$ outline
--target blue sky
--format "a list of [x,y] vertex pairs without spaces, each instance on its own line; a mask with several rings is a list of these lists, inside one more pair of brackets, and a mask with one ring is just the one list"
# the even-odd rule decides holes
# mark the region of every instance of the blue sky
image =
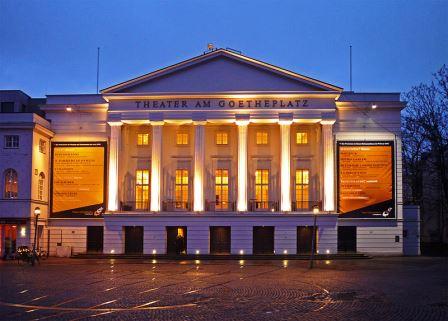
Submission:
[[358,91],[407,91],[411,86],[431,79],[431,74],[448,61],[448,1],[442,0],[410,1],[392,0],[384,1],[368,0],[308,1],[133,1],[102,1],[66,0],[62,1],[0,0],[0,89],[21,89],[34,97],[42,97],[46,94],[91,93],[96,92],[96,61],[97,47],[101,47],[101,64],[100,89],[200,54],[205,50],[207,43],[212,42],[218,47],[228,47],[240,50],[246,55],[349,89],[349,44],[353,45],[353,90]]

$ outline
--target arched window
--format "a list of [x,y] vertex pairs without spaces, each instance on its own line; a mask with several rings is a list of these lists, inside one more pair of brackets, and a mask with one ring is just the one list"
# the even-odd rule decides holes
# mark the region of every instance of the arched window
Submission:
[[13,199],[18,197],[18,177],[17,172],[13,169],[7,169],[4,173],[4,197],[6,198]]
[[43,200],[44,192],[44,184],[45,176],[43,172],[42,171],[39,175],[38,186],[38,200]]

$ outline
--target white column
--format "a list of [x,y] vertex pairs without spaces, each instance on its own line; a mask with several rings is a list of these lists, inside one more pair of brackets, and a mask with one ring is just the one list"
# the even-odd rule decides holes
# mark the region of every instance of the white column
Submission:
[[204,177],[205,155],[205,122],[201,121],[202,122],[194,122],[195,130],[195,135],[194,140],[195,144],[194,149],[194,184],[193,207],[193,211],[204,211]]
[[292,121],[279,121],[280,126],[281,148],[281,203],[280,205],[281,211],[291,211],[291,186],[290,181],[291,177],[290,170],[290,129]]
[[238,127],[238,185],[237,208],[238,211],[247,211],[247,137],[248,127],[249,121],[237,121],[236,123]]
[[324,176],[324,200],[323,209],[325,211],[334,211],[335,208],[334,203],[335,202],[334,198],[334,147],[332,127],[335,121],[333,120],[321,120],[322,130],[323,158]]
[[159,212],[161,208],[161,174],[162,152],[162,140],[163,122],[161,121],[159,122],[152,122],[152,139],[151,162],[151,193],[150,210],[154,212]]
[[118,189],[119,181],[118,183],[119,160],[119,153],[121,138],[121,130],[122,122],[109,122],[110,128],[109,156],[108,177],[108,211],[117,211],[119,208]]

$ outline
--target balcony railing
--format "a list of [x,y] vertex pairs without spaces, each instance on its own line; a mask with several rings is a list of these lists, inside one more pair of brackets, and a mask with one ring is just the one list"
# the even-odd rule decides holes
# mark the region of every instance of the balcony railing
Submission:
[[279,202],[277,201],[263,201],[253,200],[249,200],[248,208],[250,212],[261,211],[278,211],[279,209]]
[[120,207],[121,211],[145,211],[149,211],[150,207],[150,202],[148,201],[134,201],[130,202],[122,202],[120,203]]
[[294,212],[299,212],[312,211],[315,206],[316,206],[320,209],[318,210],[322,210],[322,201],[294,201],[296,202],[292,202],[292,206],[291,210]]
[[229,202],[213,201],[210,201],[206,202],[205,210],[208,211],[214,212],[225,211],[235,211],[236,205],[235,207],[235,202]]
[[162,211],[191,211],[192,209],[191,202],[185,201],[178,201],[169,200],[165,201],[162,201]]

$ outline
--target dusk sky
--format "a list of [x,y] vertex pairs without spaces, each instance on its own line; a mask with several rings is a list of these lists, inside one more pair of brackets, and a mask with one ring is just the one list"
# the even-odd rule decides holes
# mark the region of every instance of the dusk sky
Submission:
[[230,47],[241,51],[245,55],[349,89],[349,45],[353,44],[353,90],[358,91],[407,91],[413,85],[430,80],[432,74],[448,61],[448,0],[409,1],[388,0],[382,1],[210,1],[34,1],[0,0],[0,89],[21,89],[33,97],[43,97],[47,94],[92,93],[96,92],[96,63],[97,47],[101,47],[100,89],[204,53],[207,43],[213,43],[217,47]]

